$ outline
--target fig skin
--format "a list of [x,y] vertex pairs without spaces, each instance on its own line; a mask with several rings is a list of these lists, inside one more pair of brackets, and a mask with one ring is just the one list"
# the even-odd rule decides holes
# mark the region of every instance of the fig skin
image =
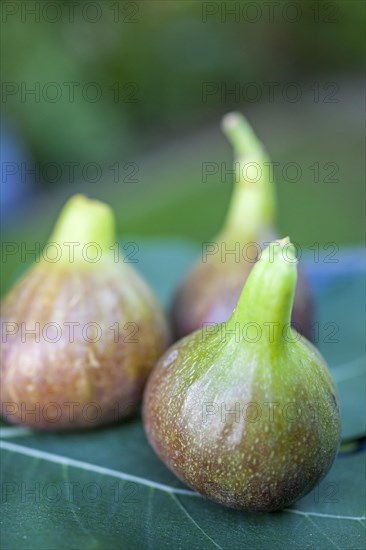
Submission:
[[[277,239],[275,224],[276,201],[269,159],[265,150],[242,115],[238,113],[229,113],[223,118],[222,128],[234,147],[236,177],[228,212],[222,229],[212,242],[217,246],[217,252],[209,254],[207,258],[199,260],[180,285],[173,300],[170,316],[175,337],[179,339],[201,328],[207,323],[220,323],[228,320],[234,309],[246,280],[255,263],[255,251],[263,251],[271,241]],[[300,269],[292,318],[293,327],[309,340],[313,340],[313,302],[310,290],[304,275]],[[254,163],[260,171],[261,177],[253,181],[244,179],[245,171],[244,167]],[[225,251],[239,250],[237,255]]]
[[[132,268],[121,260],[117,264],[103,246],[103,260],[89,265],[77,258],[75,262],[36,263],[13,288],[4,299],[2,306],[2,327],[17,327],[16,334],[8,335],[2,346],[1,377],[1,411],[8,421],[43,430],[66,430],[80,428],[92,428],[119,420],[133,413],[140,402],[147,377],[158,358],[169,343],[169,331],[164,314],[148,286]],[[94,222],[103,224],[112,215],[107,206],[76,195],[66,206],[78,210],[85,208],[90,209],[91,218],[102,209],[101,219]],[[57,324],[59,332],[51,328],[46,332],[42,332],[48,323]],[[35,329],[36,323],[40,325],[36,335],[26,334],[24,329],[30,331]],[[98,333],[92,326],[85,330],[89,323],[98,323]],[[78,230],[74,239],[64,239],[78,241]],[[58,237],[51,241],[62,242]]]
[[294,287],[296,280],[296,268],[266,265],[258,262],[247,281],[236,309],[228,322],[220,324],[210,332],[199,330],[177,342],[166,351],[153,370],[145,390],[143,407],[144,425],[149,442],[162,460],[181,480],[194,490],[222,505],[251,512],[268,512],[282,509],[290,505],[313,489],[329,470],[335,458],[339,446],[340,432],[340,419],[335,387],[324,361],[313,345],[291,328],[287,339],[277,335],[270,339],[264,329],[258,341],[238,339],[234,327],[256,322],[263,328],[268,321],[279,322],[280,328],[289,326]]

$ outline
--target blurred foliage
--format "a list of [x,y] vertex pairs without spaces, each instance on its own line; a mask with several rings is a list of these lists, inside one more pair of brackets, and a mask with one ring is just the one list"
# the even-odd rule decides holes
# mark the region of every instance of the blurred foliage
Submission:
[[[2,45],[3,51],[3,80],[32,89],[38,81],[41,89],[50,82],[56,82],[62,90],[61,98],[53,103],[41,97],[38,103],[30,96],[23,102],[19,93],[8,97],[3,104],[3,110],[26,140],[35,160],[42,162],[56,161],[113,162],[150,148],[233,108],[245,108],[245,98],[240,106],[233,96],[222,103],[219,96],[202,102],[202,83],[207,82],[225,83],[229,90],[237,83],[310,80],[325,72],[343,74],[363,71],[363,29],[364,1],[324,2],[298,1],[298,16],[289,7],[290,2],[274,2],[271,10],[266,2],[209,2],[177,0],[170,1],[100,2],[102,17],[92,24],[93,10],[87,10],[89,20],[82,13],[82,7],[87,1],[79,2],[70,21],[66,1],[62,1],[62,16],[58,22],[51,22],[55,12],[51,9],[38,21],[30,14],[22,22],[21,5],[41,4],[41,8],[48,2],[10,2],[20,7],[18,12],[3,19]],[[82,96],[83,86],[94,81],[102,90],[102,96],[98,102],[86,101]],[[69,90],[66,83],[77,82],[74,101],[70,101]],[[116,82],[119,82],[120,98],[115,102]],[[230,10],[238,13],[237,23]],[[256,23],[248,22],[257,15]],[[256,13],[251,6],[257,4]]]
[[[279,163],[298,162],[304,172],[301,182],[291,185],[276,172],[279,234],[288,234],[302,246],[311,247],[314,242],[348,244],[362,241],[364,233],[364,134],[362,93],[365,3],[357,0],[341,1],[208,2],[184,0],[111,1],[97,2],[59,0],[62,16],[56,23],[21,13],[37,4],[52,19],[56,2],[14,1],[3,4],[1,37],[3,93],[2,114],[29,152],[19,155],[38,163],[97,162],[103,167],[103,178],[95,183],[81,179],[70,182],[62,180],[56,185],[41,179],[39,187],[43,192],[25,195],[4,224],[4,237],[31,249],[35,241],[45,242],[58,212],[66,198],[77,191],[108,201],[115,208],[121,236],[179,235],[199,241],[211,239],[219,229],[225,215],[231,191],[231,177],[224,182],[216,177],[202,184],[202,163],[206,161],[224,162],[231,167],[232,152],[219,127],[220,116],[232,109],[243,111],[268,150],[272,160]],[[279,99],[270,104],[267,94],[257,101],[229,93],[222,99],[220,85],[229,91],[255,82],[263,91],[267,82],[277,82],[280,89],[292,82],[298,83],[305,94],[302,100],[293,103]],[[317,185],[309,168],[316,160],[322,167],[328,162],[338,162],[339,172],[336,183],[326,183],[323,176]],[[19,254],[3,262],[1,286],[2,292],[19,273]],[[333,81],[339,86],[337,103],[324,103],[324,85]],[[82,97],[90,82],[102,89],[102,97],[94,102]],[[126,162],[137,162],[138,171],[136,183],[126,181]],[[88,8],[89,20],[81,11],[90,4],[97,4],[103,12],[99,21],[92,24],[93,10]],[[52,85],[44,98],[41,91],[53,82],[62,92],[61,97],[52,102]],[[38,102],[31,94],[22,98],[21,87],[31,90],[40,85],[41,95]],[[122,169],[122,177],[115,182],[111,168],[117,161]],[[205,99],[201,92],[206,82],[217,91]],[[322,97],[319,102],[314,101],[314,81],[320,86]],[[252,23],[254,5],[260,17]],[[67,8],[76,5],[71,19]],[[299,8],[292,23],[294,5]],[[6,95],[12,86],[16,93]],[[74,100],[69,91],[74,86]]]
[[[323,256],[327,253],[324,247],[329,243],[335,243],[339,246],[362,242],[364,233],[365,175],[363,140],[364,125],[359,113],[363,99],[352,93],[352,89],[343,93],[341,104],[295,106],[290,109],[287,104],[277,106],[274,113],[272,105],[256,105],[246,114],[269,151],[271,159],[282,167],[289,162],[296,162],[304,170],[300,182],[292,183],[281,178],[281,170],[275,169],[276,189],[278,200],[278,235],[290,235],[292,240],[308,251],[318,242]],[[223,179],[217,173],[202,183],[202,161],[222,163],[230,170],[232,160],[232,152],[216,120],[213,124],[137,158],[139,169],[136,183],[121,182],[115,183],[111,174],[102,181],[94,183],[80,182],[63,186],[49,193],[44,193],[29,202],[3,231],[4,239],[18,244],[28,250],[34,250],[36,241],[45,244],[55,220],[66,198],[79,191],[107,202],[112,206],[117,216],[119,234],[123,242],[154,236],[167,237],[180,236],[199,242],[212,240],[223,222],[232,189],[232,178]],[[7,257],[1,267],[2,275],[0,286],[3,293],[25,267],[19,252]],[[317,158],[322,166],[329,161],[337,161],[340,169],[335,182],[326,182],[322,169],[320,182],[316,183],[310,168]],[[30,264],[35,255],[29,254],[26,259]],[[341,105],[344,117],[337,116]],[[340,138],[341,134],[347,136],[347,142]],[[352,109],[343,107],[351,104]]]

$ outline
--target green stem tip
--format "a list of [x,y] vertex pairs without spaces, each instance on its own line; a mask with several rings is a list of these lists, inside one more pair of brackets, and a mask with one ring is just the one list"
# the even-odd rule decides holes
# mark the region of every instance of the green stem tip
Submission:
[[259,152],[263,154],[264,150],[262,144],[255,134],[252,128],[244,116],[237,112],[232,112],[225,115],[222,120],[222,129],[234,148],[235,155],[240,156],[244,155],[247,156],[258,155]]
[[[115,218],[112,209],[106,204],[100,201],[90,199],[83,195],[78,194],[71,197],[64,206],[57,220],[52,233],[49,239],[49,243],[57,243],[62,249],[67,248],[70,252],[70,243],[76,243],[73,249],[73,256],[76,261],[85,259],[83,253],[83,248],[91,243],[95,243],[97,249],[101,251],[107,251],[114,245],[116,232],[115,225]],[[70,261],[70,254],[62,254],[61,260]],[[65,243],[68,243],[66,248]]]

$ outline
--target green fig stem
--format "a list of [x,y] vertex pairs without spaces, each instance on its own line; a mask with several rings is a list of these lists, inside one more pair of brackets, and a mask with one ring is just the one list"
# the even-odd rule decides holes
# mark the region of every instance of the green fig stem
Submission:
[[279,241],[272,242],[263,252],[260,259],[253,268],[247,280],[232,316],[228,322],[230,326],[238,322],[243,326],[250,323],[256,323],[263,332],[267,326],[267,333],[273,336],[267,341],[277,342],[284,341],[283,334],[285,330],[290,330],[291,317],[297,278],[297,266],[296,251],[294,245],[290,242],[288,237]]
[[256,240],[261,230],[269,226],[273,225],[275,216],[275,200],[272,167],[263,145],[258,139],[247,121],[240,113],[233,112],[226,115],[222,122],[222,129],[234,148],[234,161],[235,177],[234,188],[228,213],[224,226],[225,235],[236,238],[240,237],[249,240]]
[[[112,209],[106,204],[96,200],[92,200],[80,194],[70,198],[63,208],[58,218],[48,243],[56,243],[61,250],[59,262],[63,264],[76,263],[81,263],[87,265],[94,265],[94,261],[90,257],[97,258],[99,254],[102,260],[110,257],[112,253],[111,250],[115,242],[115,219]],[[87,247],[95,248],[88,255]]]
[[224,116],[222,120],[222,128],[234,148],[234,152],[235,156],[250,155],[257,155],[259,151],[263,150],[263,146],[257,137],[246,119],[240,113],[232,112]]

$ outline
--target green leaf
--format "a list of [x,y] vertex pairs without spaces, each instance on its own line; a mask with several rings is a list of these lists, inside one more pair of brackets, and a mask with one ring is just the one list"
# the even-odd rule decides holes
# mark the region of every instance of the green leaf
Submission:
[[[22,550],[99,549],[125,548],[130,550],[176,548],[203,549],[220,548],[234,550],[246,547],[263,549],[290,548],[351,548],[356,550],[365,546],[365,452],[338,457],[329,474],[312,492],[289,509],[273,514],[249,514],[224,508],[205,499],[184,486],[163,464],[148,445],[140,418],[122,424],[91,431],[65,434],[37,433],[21,427],[3,425],[0,429],[2,461],[2,501],[3,511],[1,548]],[[332,358],[330,366],[340,393],[344,439],[351,439],[365,434],[364,413],[365,399],[362,384],[364,377],[364,361],[360,354],[363,346],[361,331],[354,331],[350,344],[341,339],[336,345],[339,353],[328,352],[324,341],[322,352]],[[167,308],[178,282],[199,254],[199,248],[188,243],[167,240],[162,242],[139,242],[139,269],[148,279]],[[354,319],[362,306],[357,293],[358,283],[347,285],[340,293],[331,289],[340,282],[330,278],[326,285],[316,289],[318,310],[325,320],[328,314]]]
[[[365,453],[337,459],[329,475],[317,488],[291,508],[279,513],[256,515],[227,509],[210,502],[187,489],[161,464],[147,444],[140,422],[136,421],[126,425],[93,432],[59,436],[50,434],[27,435],[19,429],[19,438],[1,441],[3,470],[2,486],[4,513],[2,548],[30,549],[81,548],[86,549],[124,547],[133,549],[146,548],[242,548],[248,545],[257,548],[283,548],[286,544],[293,548],[304,548],[304,540],[308,541],[308,548],[362,548],[365,534],[364,491]],[[16,431],[6,433],[6,427],[2,435],[15,435]]]

